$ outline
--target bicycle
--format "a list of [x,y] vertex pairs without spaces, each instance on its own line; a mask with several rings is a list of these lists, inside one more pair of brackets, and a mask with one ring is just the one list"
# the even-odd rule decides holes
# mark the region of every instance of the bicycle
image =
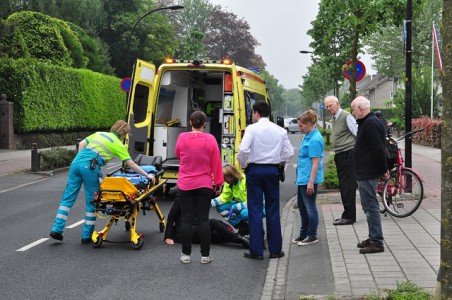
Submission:
[[405,138],[410,138],[417,133],[424,130],[421,128],[409,132],[397,139],[392,138],[389,129],[387,136],[387,144],[389,176],[382,176],[379,181],[378,188],[378,193],[382,199],[383,208],[380,208],[380,212],[385,214],[388,213],[395,217],[406,217],[412,215],[419,207],[423,199],[423,195],[424,191],[423,187],[422,176],[414,169],[405,167],[401,149],[398,147],[398,143]]

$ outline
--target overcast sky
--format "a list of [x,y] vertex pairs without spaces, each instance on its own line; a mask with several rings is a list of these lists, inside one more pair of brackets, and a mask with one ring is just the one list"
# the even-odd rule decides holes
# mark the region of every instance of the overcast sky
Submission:
[[[310,50],[309,45],[312,41],[311,37],[306,33],[311,27],[311,22],[316,18],[319,0],[285,0],[273,1],[251,0],[207,0],[213,4],[219,4],[225,9],[234,13],[247,21],[250,26],[252,35],[257,39],[260,44],[256,49],[256,53],[262,56],[267,66],[267,70],[287,89],[295,88],[302,83],[302,76],[307,74],[307,68],[311,63],[311,58],[310,54],[300,54],[299,50]],[[370,59],[366,56],[361,59],[366,66],[367,73],[375,73],[371,68]]]

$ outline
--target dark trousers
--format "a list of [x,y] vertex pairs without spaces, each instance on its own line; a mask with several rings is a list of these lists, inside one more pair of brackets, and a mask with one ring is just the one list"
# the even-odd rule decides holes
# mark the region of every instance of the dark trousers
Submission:
[[250,245],[250,252],[256,255],[263,256],[264,231],[263,226],[262,213],[265,199],[266,222],[267,236],[268,247],[270,254],[280,254],[282,247],[282,238],[280,218],[279,183],[279,174],[277,166],[255,165],[250,166],[246,176],[248,211],[249,215]]
[[[217,219],[209,219],[209,223],[211,231],[211,243],[220,244],[230,242],[236,242],[239,235],[227,227],[229,226]],[[199,234],[199,226],[195,225],[197,226],[193,226],[193,230],[192,243],[196,244],[200,243]]]
[[356,221],[356,195],[357,183],[355,175],[355,171],[353,157],[353,149],[347,151],[336,153],[334,159],[336,166],[338,176],[339,180],[339,188],[344,209],[344,211],[342,215],[342,219],[347,219],[351,220]]
[[178,190],[177,195],[180,201],[182,217],[181,224],[181,232],[182,252],[187,255],[191,255],[193,228],[192,226],[195,215],[196,217],[199,229],[199,236],[201,252],[201,256],[209,256],[210,252],[211,232],[209,221],[209,216],[210,204],[213,192],[212,189],[206,188],[200,188],[198,189],[190,190],[186,191]]

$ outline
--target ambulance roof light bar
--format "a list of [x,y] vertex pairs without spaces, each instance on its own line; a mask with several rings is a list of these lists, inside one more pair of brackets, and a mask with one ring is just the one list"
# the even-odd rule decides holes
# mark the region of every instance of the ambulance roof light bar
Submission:
[[195,66],[200,66],[204,64],[219,64],[232,65],[233,61],[229,59],[213,60],[205,59],[187,60],[183,60],[170,58],[166,58],[165,61],[166,64],[181,63],[186,63],[191,64]]

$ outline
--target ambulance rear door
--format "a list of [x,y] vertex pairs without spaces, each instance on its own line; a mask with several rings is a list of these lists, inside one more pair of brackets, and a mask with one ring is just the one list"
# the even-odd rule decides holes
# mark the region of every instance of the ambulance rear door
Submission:
[[155,116],[155,107],[156,103],[155,98],[155,77],[156,70],[155,65],[142,60],[137,60],[134,66],[134,70],[132,76],[132,84],[128,99],[127,114],[127,120],[131,128],[131,132],[128,143],[129,152],[133,159],[139,154],[151,155],[152,143],[153,137],[149,135],[151,134]]

